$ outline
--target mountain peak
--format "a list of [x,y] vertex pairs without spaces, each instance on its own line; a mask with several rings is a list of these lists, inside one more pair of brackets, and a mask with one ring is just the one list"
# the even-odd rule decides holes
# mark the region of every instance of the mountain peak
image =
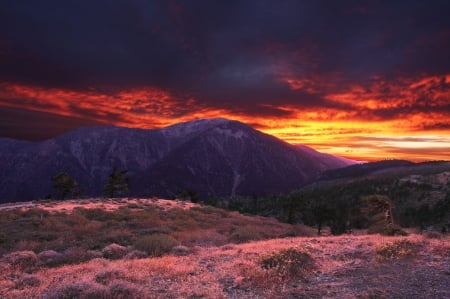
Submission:
[[219,126],[228,125],[234,123],[240,123],[236,121],[223,118],[203,118],[201,119],[178,123],[161,129],[162,133],[167,136],[183,136],[199,133],[205,132],[205,131]]
[[172,196],[183,190],[193,189],[201,196],[222,196],[226,195],[274,193],[293,190],[317,179],[323,170],[347,165],[335,157],[321,155],[310,150],[300,150],[272,136],[260,132],[241,122],[222,118],[208,118],[181,123],[161,129],[149,130],[107,126],[78,129],[42,143],[22,144],[0,140],[0,163],[2,167],[0,174],[0,199],[17,200],[41,198],[53,194],[51,177],[59,172],[66,172],[78,182],[86,195],[97,196],[101,194],[102,187],[114,167],[128,170],[131,182],[130,195],[135,196],[149,195]]
[[181,122],[170,126],[166,128],[168,128],[176,126],[211,126],[224,124],[228,123],[235,122],[235,121],[225,118],[218,117],[216,118],[201,118],[183,122]]

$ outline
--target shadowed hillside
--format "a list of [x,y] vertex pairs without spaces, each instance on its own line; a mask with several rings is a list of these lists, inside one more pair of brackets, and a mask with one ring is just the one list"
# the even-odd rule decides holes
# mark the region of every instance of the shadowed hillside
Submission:
[[126,170],[130,180],[129,192],[122,195],[145,197],[152,196],[173,197],[186,190],[194,190],[200,197],[260,194],[294,190],[317,179],[324,170],[350,165],[351,161],[288,144],[279,139],[256,130],[240,122],[217,118],[182,123],[158,130],[131,129],[112,126],[81,128],[52,139],[40,142],[26,142],[8,139],[0,139],[0,202],[58,197],[52,186],[51,178],[61,172],[67,173],[78,183],[81,194],[85,196],[100,196],[110,173],[115,169]]

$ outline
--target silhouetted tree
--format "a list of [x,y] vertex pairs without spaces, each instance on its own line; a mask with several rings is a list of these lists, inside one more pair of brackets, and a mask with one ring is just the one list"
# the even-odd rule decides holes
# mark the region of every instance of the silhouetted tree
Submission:
[[348,218],[346,214],[346,208],[342,201],[338,200],[337,202],[330,203],[329,208],[329,220],[330,230],[331,234],[335,235],[339,235],[344,233],[346,230],[346,222]]
[[67,195],[72,194],[72,196],[75,196],[79,195],[78,184],[71,176],[64,172],[61,172],[52,177],[53,186],[60,194],[61,199],[64,200]]
[[378,195],[371,195],[363,197],[363,201],[365,205],[364,211],[376,221],[383,221],[386,225],[393,224],[392,210],[392,206],[391,201],[388,196]]
[[193,203],[198,203],[199,199],[196,191],[192,189],[185,189],[177,195],[177,197],[183,200],[189,200]]
[[113,169],[109,176],[109,180],[108,181],[104,187],[103,191],[106,196],[112,198],[113,198],[115,194],[119,193],[123,193],[128,191],[129,182],[129,178],[126,176],[127,172],[127,170],[119,170]]
[[288,224],[293,224],[300,220],[305,221],[304,217],[300,217],[304,214],[308,212],[306,205],[308,204],[304,194],[300,192],[292,192],[285,197],[282,197],[281,204],[283,218]]
[[387,196],[379,195],[371,195],[363,197],[363,203],[365,206],[363,209],[367,214],[369,222],[368,233],[381,233],[387,235],[406,235],[407,233],[399,226],[394,224],[392,213],[392,205],[390,200]]

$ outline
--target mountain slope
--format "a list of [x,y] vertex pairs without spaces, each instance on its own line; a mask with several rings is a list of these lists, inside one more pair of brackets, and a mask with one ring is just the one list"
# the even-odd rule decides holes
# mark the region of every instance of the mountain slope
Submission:
[[127,169],[130,177],[130,195],[159,195],[174,196],[179,192],[186,189],[194,189],[202,196],[246,194],[286,191],[297,188],[318,178],[324,170],[346,166],[350,163],[339,158],[318,153],[311,149],[300,148],[286,143],[274,137],[257,131],[242,123],[218,118],[182,123],[158,130],[133,129],[109,126],[82,128],[43,142],[25,142],[8,139],[0,139],[0,162],[3,167],[0,173],[0,200],[27,200],[45,197],[53,193],[50,178],[57,173],[63,171],[68,173],[79,182],[83,193],[90,196],[99,195],[112,168]]
[[448,161],[433,161],[416,163],[405,160],[385,160],[375,162],[363,163],[352,165],[337,169],[330,169],[322,173],[320,180],[327,180],[359,178],[370,175],[383,174],[387,175],[396,173],[411,172],[421,173],[424,170],[438,168],[442,166],[448,165]]

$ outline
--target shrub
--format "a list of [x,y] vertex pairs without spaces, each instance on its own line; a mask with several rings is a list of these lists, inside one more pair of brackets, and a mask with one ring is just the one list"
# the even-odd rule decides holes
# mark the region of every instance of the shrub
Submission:
[[18,289],[22,289],[28,287],[35,287],[39,286],[41,282],[39,278],[39,276],[32,274],[24,274],[18,278],[15,282],[15,288]]
[[231,244],[226,244],[221,247],[223,251],[224,250],[231,250],[235,249],[235,246]]
[[395,242],[386,244],[381,246],[376,249],[376,252],[378,260],[397,259],[412,256],[416,253],[417,249],[417,245],[414,243],[406,239],[402,239],[400,240],[396,240]]
[[385,290],[374,288],[369,288],[358,297],[358,298],[365,299],[385,299],[389,297],[387,296]]
[[127,248],[118,244],[114,243],[103,248],[102,252],[104,257],[110,259],[119,259],[123,257],[127,254]]
[[383,231],[382,234],[389,236],[396,236],[394,235],[403,236],[407,236],[408,234],[407,232],[403,230],[400,226],[394,224],[390,224],[386,226]]
[[7,235],[4,233],[0,232],[0,244],[2,244],[7,243],[8,239]]
[[86,255],[89,260],[97,258],[101,258],[103,257],[103,253],[101,251],[95,250],[87,250],[86,253]]
[[125,259],[138,259],[147,258],[148,256],[147,252],[142,251],[138,250],[132,250],[132,251],[125,255],[124,258]]
[[450,258],[450,242],[447,241],[447,240],[444,242],[440,242],[434,246],[433,247],[431,252],[435,255],[444,257],[449,258]]
[[143,290],[139,288],[135,285],[126,281],[118,280],[113,282],[108,286],[107,297],[107,298],[116,299],[138,299],[145,298],[147,297]]
[[408,235],[406,231],[403,230],[400,226],[393,224],[387,224],[387,225],[378,223],[373,225],[368,228],[368,233],[370,234],[374,234],[378,233],[383,235],[392,236],[398,235],[400,236],[404,236]]
[[441,239],[443,238],[443,234],[440,233],[436,231],[429,231],[425,233],[426,238],[433,239]]
[[124,245],[131,245],[132,234],[131,233],[128,229],[116,228],[111,230],[104,234],[103,239],[105,243],[105,244],[116,243]]
[[16,251],[36,251],[36,250],[41,244],[41,243],[36,241],[30,240],[20,240],[15,244],[14,249]]
[[291,229],[285,233],[280,236],[281,237],[289,237],[308,236],[310,237],[318,235],[317,234],[316,229],[309,227],[305,225],[299,224],[295,224],[297,225],[292,225]]
[[96,274],[95,279],[96,282],[99,283],[106,285],[112,281],[116,280],[120,278],[124,278],[125,276],[123,271],[116,269],[109,269],[105,270],[102,270]]
[[74,298],[87,299],[109,298],[104,287],[98,284],[88,281],[80,281],[76,282],[70,282],[64,283],[55,288],[50,287],[41,297],[51,299],[70,299]]
[[86,218],[90,220],[94,220],[102,222],[108,221],[107,220],[112,217],[112,213],[107,211],[107,210],[100,208],[93,208],[89,209],[80,209],[79,212],[83,214]]
[[314,269],[315,265],[314,261],[310,254],[306,251],[302,249],[298,248],[286,248],[274,253],[263,256],[259,259],[259,263],[262,268],[267,270],[272,269],[276,272],[283,277],[300,277]]
[[52,267],[60,264],[63,263],[64,259],[64,255],[53,250],[47,250],[41,252],[37,255],[42,265]]
[[33,270],[36,266],[38,262],[38,258],[34,252],[32,251],[17,251],[4,255],[2,259],[8,264],[14,268],[20,271],[29,271]]
[[78,247],[70,247],[64,251],[64,262],[70,264],[75,264],[84,262],[90,259],[89,256],[84,248]]
[[260,240],[264,238],[263,234],[259,231],[250,228],[244,227],[242,228],[238,228],[232,233],[230,237],[230,241],[234,243],[243,243],[256,240]]
[[191,251],[188,247],[180,245],[173,247],[171,251],[172,254],[178,256],[186,256],[190,254],[191,252]]
[[134,247],[138,250],[145,251],[151,256],[160,256],[171,251],[172,248],[177,245],[178,241],[169,235],[163,234],[156,234],[148,236],[142,237],[135,242]]
[[127,208],[132,209],[142,209],[142,205],[135,203],[129,203],[128,205],[127,203]]

